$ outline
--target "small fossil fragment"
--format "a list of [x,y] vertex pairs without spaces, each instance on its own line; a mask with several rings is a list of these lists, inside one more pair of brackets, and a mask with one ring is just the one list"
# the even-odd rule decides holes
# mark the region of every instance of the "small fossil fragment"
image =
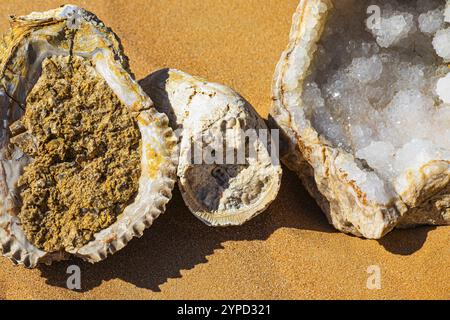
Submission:
[[156,72],[140,83],[155,103],[156,109],[168,115],[172,128],[179,132],[180,154],[178,168],[179,186],[184,199],[192,213],[208,225],[219,226],[241,225],[267,208],[277,195],[280,186],[281,168],[278,162],[277,145],[271,141],[266,125],[249,103],[233,90],[223,85],[212,83],[177,70],[165,69]]
[[[450,140],[449,69],[445,62],[449,57],[448,24],[444,23],[445,1],[422,1],[400,2],[393,6],[386,0],[369,1],[365,0],[301,0],[293,19],[289,45],[276,68],[273,86],[274,100],[270,118],[283,130],[289,149],[281,158],[289,167],[297,172],[310,193],[314,196],[333,225],[341,231],[368,238],[380,238],[395,227],[411,227],[419,225],[446,225],[450,223]],[[380,9],[381,17],[367,15],[373,5]]]
[[58,9],[11,19],[11,31],[0,48],[0,113],[3,124],[0,134],[0,249],[3,255],[27,267],[35,267],[39,262],[50,263],[72,254],[91,262],[96,262],[121,249],[134,237],[141,235],[164,210],[175,182],[177,148],[176,139],[165,115],[157,113],[150,98],[143,92],[130,73],[127,59],[115,34],[92,14],[75,6],[64,6]]

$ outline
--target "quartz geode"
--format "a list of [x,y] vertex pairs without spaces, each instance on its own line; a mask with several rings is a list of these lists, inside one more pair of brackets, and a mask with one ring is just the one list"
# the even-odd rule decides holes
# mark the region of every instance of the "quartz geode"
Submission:
[[273,85],[274,101],[271,113],[273,119],[285,134],[289,142],[289,150],[284,156],[285,163],[299,174],[311,194],[316,198],[332,224],[339,230],[368,238],[380,238],[395,227],[408,227],[426,224],[434,225],[449,224],[450,220],[450,81],[448,63],[450,56],[450,43],[449,12],[444,1],[420,1],[302,0],[294,16],[289,45],[278,64]]

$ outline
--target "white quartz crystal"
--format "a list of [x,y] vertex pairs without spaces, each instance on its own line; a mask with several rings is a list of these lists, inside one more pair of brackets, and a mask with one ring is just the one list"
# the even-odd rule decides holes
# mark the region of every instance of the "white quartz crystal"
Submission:
[[450,104],[450,73],[444,77],[438,80],[436,87],[436,92],[441,100],[445,103]]
[[371,30],[373,34],[376,38],[377,43],[382,47],[386,48],[398,44],[402,40],[408,37],[409,34],[415,29],[415,25],[414,16],[409,13],[393,13],[390,16],[382,17],[379,25],[371,26]]
[[357,151],[356,156],[361,159],[366,159],[367,163],[374,169],[376,169],[380,173],[389,176],[393,176],[394,172],[393,164],[395,155],[395,147],[389,142],[380,141],[371,142],[368,146]]
[[438,159],[438,153],[434,147],[431,141],[427,140],[419,139],[413,139],[407,143],[398,150],[396,154],[394,166],[396,171],[400,173],[407,169],[411,169],[418,168],[422,164],[434,159]]
[[440,9],[434,9],[436,10],[429,11],[425,13],[420,14],[418,18],[419,26],[420,31],[426,34],[433,34],[440,30],[444,22],[444,14],[442,10]]
[[360,81],[362,83],[368,83],[373,82],[379,80],[380,77],[383,70],[383,65],[381,60],[379,56],[375,55],[370,58],[354,58],[351,65],[349,69],[350,76],[355,79]]
[[450,23],[450,1],[447,1],[447,2],[444,15],[445,17],[445,22],[446,22]]
[[438,31],[437,32],[433,40],[433,46],[436,51],[436,53],[446,61],[450,61],[450,28],[446,28]]

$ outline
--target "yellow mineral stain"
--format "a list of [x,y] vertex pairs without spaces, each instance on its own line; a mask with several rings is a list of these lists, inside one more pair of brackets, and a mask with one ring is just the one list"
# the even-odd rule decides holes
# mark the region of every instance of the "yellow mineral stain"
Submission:
[[157,152],[157,151],[150,143],[146,143],[148,144],[145,144],[145,154],[147,162],[146,171],[148,176],[152,179],[154,179],[157,175],[160,167],[163,162],[164,158],[161,153]]
[[143,126],[149,126],[150,124],[150,120],[146,114],[141,114],[143,113],[139,114],[138,118],[137,119],[138,123]]

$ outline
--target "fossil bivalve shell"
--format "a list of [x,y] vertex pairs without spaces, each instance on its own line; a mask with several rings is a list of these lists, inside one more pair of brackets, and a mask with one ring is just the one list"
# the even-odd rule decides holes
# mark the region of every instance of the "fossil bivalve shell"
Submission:
[[[71,254],[93,263],[104,259],[122,248],[134,237],[140,237],[145,229],[164,211],[175,183],[177,149],[175,136],[169,126],[167,117],[153,109],[153,103],[136,82],[130,72],[127,60],[117,36],[93,14],[75,6],[68,5],[51,11],[11,18],[11,31],[4,38],[0,51],[0,112],[3,125],[0,136],[1,157],[0,178],[0,247],[2,254],[18,264],[33,267],[42,262],[46,263],[65,258]],[[97,233],[92,241],[81,247],[72,249],[67,252],[46,252],[34,246],[26,237],[21,227],[17,214],[20,209],[16,184],[26,164],[30,161],[29,157],[18,149],[11,150],[9,125],[23,117],[26,98],[40,76],[42,63],[47,58],[52,56],[79,57],[89,61],[123,104],[136,114],[142,141],[141,170],[137,194],[113,224]]]
[[[282,172],[278,159],[277,140],[269,137],[267,126],[250,104],[236,92],[226,86],[204,80],[175,69],[164,69],[154,73],[141,82],[142,87],[148,92],[158,110],[167,114],[172,127],[179,135],[180,157],[177,171],[181,193],[187,205],[193,214],[208,225],[215,226],[225,226],[240,225],[264,211],[275,198],[279,190]],[[226,161],[210,163],[197,163],[191,160],[195,152],[192,147],[192,143],[200,143],[199,151],[208,149],[219,158],[224,159],[240,148],[245,149],[245,142],[241,134],[252,130],[261,137],[267,135],[265,144],[261,138],[251,140],[250,149],[255,151],[253,155],[249,153],[245,154],[245,160],[238,164],[236,156],[230,163]],[[230,147],[229,141],[236,142]],[[214,138],[223,137],[223,140]]]

